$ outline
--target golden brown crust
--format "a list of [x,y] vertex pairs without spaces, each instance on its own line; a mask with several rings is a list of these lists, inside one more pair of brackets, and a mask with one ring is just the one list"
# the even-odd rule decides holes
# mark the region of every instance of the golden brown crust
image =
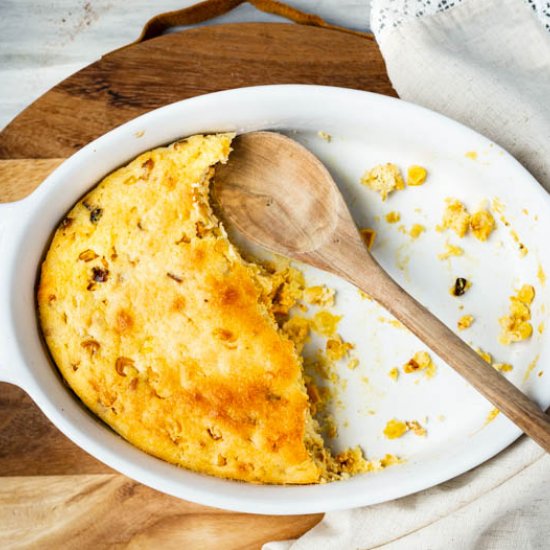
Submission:
[[227,478],[266,483],[309,483],[319,481],[321,473],[306,445],[309,416],[307,396],[303,385],[300,360],[292,343],[279,332],[270,309],[270,277],[257,266],[246,264],[227,239],[208,205],[208,183],[214,163],[228,159],[231,135],[194,136],[169,147],[147,152],[106,178],[68,213],[55,235],[43,265],[38,294],[39,314],[46,342],[64,378],[84,403],[122,436],[146,452],[189,469]]

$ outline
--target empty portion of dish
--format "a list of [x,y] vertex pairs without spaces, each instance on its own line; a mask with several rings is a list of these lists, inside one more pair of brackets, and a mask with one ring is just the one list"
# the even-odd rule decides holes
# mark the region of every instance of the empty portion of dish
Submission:
[[167,147],[147,152],[110,175],[75,205],[59,226],[43,265],[38,293],[39,314],[44,336],[61,374],[83,403],[128,441],[152,455],[193,470],[225,478],[264,483],[318,483],[371,469],[357,449],[333,457],[322,441],[316,421],[312,418],[302,372],[302,360],[292,341],[280,329],[275,316],[287,312],[295,304],[289,277],[244,260],[228,239],[209,202],[209,183],[216,163],[228,160],[232,134],[191,137]]

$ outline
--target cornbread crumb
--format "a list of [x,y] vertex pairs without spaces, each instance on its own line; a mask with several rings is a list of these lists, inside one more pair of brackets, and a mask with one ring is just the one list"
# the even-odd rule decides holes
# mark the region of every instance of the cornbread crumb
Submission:
[[528,254],[528,249],[521,241],[516,231],[514,230],[510,230],[510,234],[518,246],[519,253],[522,258]]
[[445,251],[437,255],[440,260],[445,260],[450,258],[450,257],[463,255],[464,251],[462,248],[447,242],[445,245]]
[[407,177],[407,186],[418,186],[424,184],[426,180],[427,176],[427,170],[423,167],[417,165],[413,165],[408,168]]
[[332,139],[332,136],[328,133],[324,131],[318,131],[317,135],[322,139],[328,143],[330,143]]
[[529,364],[524,375],[523,382],[526,382],[535,368],[538,362],[540,355],[541,354],[537,354],[535,357]]
[[545,273],[541,264],[539,262],[537,273],[537,277],[542,287],[543,286],[544,286],[546,281],[546,277]]
[[457,325],[458,330],[461,331],[465,330],[470,327],[474,322],[475,318],[471,315],[469,313],[468,315],[464,315],[458,320]]
[[414,420],[406,422],[407,428],[411,431],[416,435],[421,437],[425,437],[427,434],[427,430],[423,427],[421,425],[418,421]]
[[419,224],[413,224],[409,232],[409,234],[413,239],[417,239],[426,229],[423,225]]
[[385,201],[389,194],[396,190],[400,190],[404,189],[405,185],[403,178],[399,169],[395,164],[389,163],[376,166],[366,172],[361,179],[361,183],[366,186],[379,193],[383,201]]
[[392,212],[387,213],[385,217],[386,221],[386,222],[391,224],[399,222],[401,218],[401,216],[399,212],[392,211]]
[[494,369],[500,372],[509,372],[513,370],[513,366],[511,364],[505,363],[493,363],[492,365]]
[[350,476],[356,475],[368,471],[368,462],[364,457],[363,453],[359,446],[354,447],[356,448],[350,448],[337,454],[335,457],[335,461],[339,464],[340,470]]
[[470,218],[470,226],[474,237],[481,241],[486,241],[495,227],[495,221],[493,216],[487,209],[476,211]]
[[470,216],[465,206],[461,202],[456,199],[447,198],[446,201],[447,205],[443,215],[442,225],[438,227],[438,230],[442,230],[451,229],[461,238],[467,234],[470,226]]
[[490,364],[492,364],[492,357],[490,353],[483,350],[484,349],[479,348],[475,348],[476,353],[485,361]]
[[426,372],[426,376],[430,378],[435,374],[436,367],[432,360],[430,355],[425,351],[421,351],[415,353],[411,359],[403,366],[403,372],[407,374],[424,370]]
[[478,156],[478,153],[475,151],[469,151],[465,153],[465,157],[470,159],[472,160],[476,160]]
[[354,370],[359,366],[359,362],[360,363],[358,358],[351,358],[347,365],[347,368],[351,370]]
[[479,356],[488,363],[496,370],[500,372],[509,372],[513,370],[513,366],[507,363],[493,362],[493,358],[491,354],[478,347],[474,347],[474,349]]
[[363,241],[369,250],[371,249],[374,244],[376,237],[377,233],[374,229],[368,228],[364,228],[360,229],[360,234],[363,240]]
[[520,289],[517,294],[517,300],[522,303],[529,305],[533,302],[535,295],[535,290],[533,286],[525,284]]
[[388,439],[396,439],[402,437],[408,430],[407,424],[405,422],[398,420],[394,418],[394,419],[388,421],[383,431],[384,436]]
[[398,420],[394,418],[393,420],[388,421],[384,429],[383,433],[387,439],[396,439],[401,437],[408,431],[412,431],[416,436],[424,437],[427,435],[427,431],[417,420],[405,421]]
[[350,350],[354,349],[354,345],[348,342],[344,342],[340,336],[336,335],[336,336],[331,338],[327,340],[326,345],[326,354],[329,359],[335,361],[341,360],[348,355]]
[[382,316],[378,316],[377,320],[382,323],[388,324],[398,329],[405,329],[405,326],[399,321],[397,319],[389,318]]
[[358,292],[362,300],[368,300],[372,301],[372,297],[370,296],[365,292],[359,289],[358,288]]
[[399,370],[397,367],[393,367],[388,373],[389,377],[396,382],[399,376]]
[[330,337],[334,335],[336,331],[338,324],[341,320],[342,316],[335,315],[325,310],[321,310],[314,315],[312,322],[312,329],[318,333],[322,335]]
[[488,414],[486,419],[485,424],[486,425],[491,422],[497,417],[500,412],[500,410],[496,408],[493,408]]
[[308,287],[303,291],[303,299],[308,303],[312,305],[317,305],[327,307],[331,307],[334,305],[335,293],[334,289],[330,289],[324,285],[320,285],[316,286]]
[[544,331],[545,327],[545,326],[544,322],[540,322],[537,329],[539,334],[542,335]]
[[530,285],[523,285],[517,292],[515,296],[510,297],[509,314],[498,319],[502,329],[499,339],[501,343],[506,345],[514,342],[518,342],[530,338],[533,332],[533,328],[530,322],[531,316],[530,305],[534,299],[535,293],[534,287]]

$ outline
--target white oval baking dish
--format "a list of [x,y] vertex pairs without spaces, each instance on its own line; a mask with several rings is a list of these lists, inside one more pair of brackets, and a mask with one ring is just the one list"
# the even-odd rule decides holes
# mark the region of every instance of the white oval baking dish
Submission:
[[[88,412],[63,383],[41,339],[35,309],[35,286],[40,263],[52,233],[63,216],[80,197],[107,174],[144,151],[195,133],[276,129],[297,132],[296,136],[314,136],[320,129],[335,135],[346,135],[342,142],[363,136],[368,146],[383,148],[395,139],[403,150],[409,146],[421,156],[443,162],[455,152],[492,149],[499,152],[488,169],[494,179],[505,179],[504,188],[510,189],[512,179],[521,187],[521,199],[539,212],[539,224],[530,237],[541,246],[537,250],[540,263],[550,266],[549,251],[540,240],[550,233],[550,200],[545,192],[520,164],[482,136],[442,116],[399,100],[365,92],[319,86],[281,85],[232,90],[202,96],[176,103],[146,114],[115,129],[86,146],[61,165],[30,196],[19,202],[0,205],[0,305],[0,379],[18,385],[26,391],[46,415],[64,434],[90,454],[129,477],[165,493],[207,505],[246,512],[278,514],[309,513],[367,505],[399,497],[436,484],[464,472],[499,452],[519,436],[519,431],[503,417],[479,433],[464,437],[460,431],[438,450],[379,473],[359,476],[346,481],[314,486],[261,486],[217,479],[187,471],[147,455],[126,442]],[[550,405],[550,385],[545,383],[528,392],[544,407]],[[548,358],[548,338],[544,337],[539,363]],[[338,162],[328,152],[323,160],[332,165]],[[453,399],[453,391],[443,399]]]

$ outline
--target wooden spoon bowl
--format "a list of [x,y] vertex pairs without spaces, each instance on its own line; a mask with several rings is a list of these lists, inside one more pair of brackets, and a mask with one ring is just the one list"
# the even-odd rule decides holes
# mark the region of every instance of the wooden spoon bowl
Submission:
[[550,453],[550,417],[510,382],[494,369],[442,322],[398,285],[373,258],[364,244],[350,213],[336,184],[323,164],[303,146],[283,135],[271,132],[254,132],[238,136],[233,142],[233,151],[227,164],[217,166],[213,187],[213,198],[220,204],[223,217],[236,226],[246,237],[268,249],[338,275],[351,282],[383,306],[527,434]]

